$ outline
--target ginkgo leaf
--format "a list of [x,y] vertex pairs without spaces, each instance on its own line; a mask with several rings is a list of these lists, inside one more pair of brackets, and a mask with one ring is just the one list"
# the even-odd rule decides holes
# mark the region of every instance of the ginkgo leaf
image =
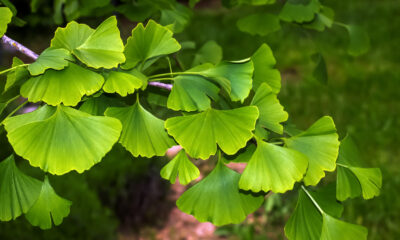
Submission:
[[306,171],[308,163],[307,157],[298,151],[274,145],[260,140],[261,141],[257,141],[257,150],[254,152],[241,176],[239,183],[239,187],[244,190],[250,190],[254,192],[264,191],[265,192],[272,191],[276,193],[283,193],[293,188],[294,184],[302,179]]
[[50,105],[58,105],[62,103],[67,106],[76,106],[84,95],[90,95],[100,90],[104,82],[104,78],[99,74],[79,66],[73,63],[69,63],[69,66],[62,70],[58,71],[50,69],[43,74],[32,78],[22,85],[21,90],[21,95],[27,98],[31,102],[43,101]]
[[273,93],[271,87],[264,83],[263,82],[257,90],[251,104],[258,107],[260,113],[259,116],[258,124],[277,133],[282,134],[283,132],[283,126],[280,124],[288,119],[288,114],[283,107],[279,102],[276,95]]
[[[22,67],[19,67],[12,71],[7,74],[7,79],[6,84],[4,88],[4,92],[14,87],[15,86],[19,87],[20,86],[29,78],[29,73],[26,68]],[[17,57],[13,57],[13,60],[12,67],[15,67],[24,64],[24,62],[18,58]]]
[[201,47],[195,55],[192,65],[192,67],[202,64],[207,63],[217,64],[221,62],[222,58],[223,52],[222,48],[214,41],[208,41]]
[[12,155],[0,163],[0,221],[8,221],[12,219],[15,219],[23,213],[26,213],[31,207],[39,196],[41,183],[40,181],[36,179],[26,175],[18,169],[15,163],[13,155]]
[[33,112],[9,118],[4,122],[5,127],[9,141],[16,153],[29,161],[32,166],[39,167],[44,171],[59,175],[75,170],[79,173],[89,169],[95,164],[99,162],[118,140],[122,127],[120,122],[116,119],[107,117],[94,116],[71,108],[60,105],[56,107],[52,107],[46,105]]
[[353,239],[362,240],[366,240],[367,238],[368,231],[365,227],[358,225],[345,222],[337,219],[326,214],[324,214],[323,217],[322,231],[320,240],[335,240],[339,239],[346,240],[355,240]]
[[176,4],[171,5],[171,9],[166,8],[162,8],[161,11],[160,24],[164,25],[165,26],[169,25],[174,33],[179,33],[183,31],[189,23],[192,16],[192,11],[188,8],[182,4],[178,3],[174,3]]
[[334,12],[331,8],[324,6],[321,5],[321,8],[319,12],[315,14],[317,15],[315,17],[311,22],[303,23],[302,25],[303,27],[313,29],[319,31],[324,31],[326,27],[331,28],[333,24],[334,20]]
[[13,16],[13,14],[9,8],[7,7],[0,7],[0,38],[4,35],[7,30],[7,25],[10,23]]
[[211,103],[210,98],[216,100],[218,97],[219,88],[214,84],[199,76],[179,76],[174,79],[173,86],[170,93],[168,97],[167,105],[170,109],[178,111],[180,110],[187,111],[197,111],[195,110],[203,111],[210,108]]
[[179,183],[183,185],[187,185],[189,183],[193,180],[199,177],[200,173],[199,169],[191,162],[184,150],[181,150],[169,163],[162,168],[160,173],[161,177],[165,179],[170,181],[171,184],[174,184],[179,173]]
[[245,193],[239,190],[238,185],[240,174],[226,167],[220,160],[210,174],[198,183],[183,193],[177,201],[177,205],[180,210],[188,214],[192,214],[198,221],[203,222],[209,221],[215,225],[218,226],[234,223],[239,223],[243,221],[247,215],[253,212],[259,208],[263,202],[264,198],[263,195],[254,195],[250,193]]
[[68,62],[67,60],[73,61],[73,59],[69,51],[65,49],[61,48],[48,48],[40,54],[40,55],[36,61],[28,66],[28,69],[31,75],[37,75],[42,74],[48,69],[61,70],[68,66]]
[[312,60],[316,63],[316,66],[313,71],[312,76],[318,81],[324,84],[326,84],[328,81],[328,74],[326,64],[323,55],[320,53],[316,53],[311,56]]
[[117,93],[122,96],[127,96],[128,94],[132,94],[135,90],[140,88],[143,86],[143,82],[140,78],[128,73],[122,72],[112,71],[107,74],[105,83],[103,87],[103,90],[108,93]]
[[304,183],[307,185],[316,185],[325,175],[325,171],[334,171],[336,167],[336,161],[339,150],[339,144],[338,135],[332,118],[328,116],[324,116],[317,121],[305,131],[297,135],[285,140],[286,145],[290,148],[294,149],[306,155],[309,161],[309,166],[306,174],[304,178]]
[[60,225],[65,217],[69,215],[70,209],[72,202],[58,196],[50,184],[47,176],[46,176],[42,185],[40,193],[37,200],[25,215],[26,219],[34,226],[38,226],[43,230],[52,228],[52,222],[56,226]]
[[245,17],[241,18],[237,21],[237,25],[240,31],[248,33],[252,35],[256,35],[265,36],[269,34],[277,31],[281,28],[279,18],[275,15],[267,13],[262,13],[260,14],[252,14]]
[[272,89],[275,94],[279,93],[281,86],[281,76],[278,70],[274,68],[276,61],[270,48],[267,44],[262,44],[259,49],[255,52],[251,58],[253,62],[254,66],[253,83],[253,89],[256,90],[263,83],[267,83]]
[[121,63],[125,62],[124,47],[122,40],[120,36],[120,32],[117,26],[117,21],[115,16],[111,16],[99,25],[95,31],[89,36],[87,38],[84,43],[73,50],[72,53],[81,61],[90,67],[97,68],[112,68],[116,67]]
[[291,0],[293,1],[287,1],[281,11],[279,15],[280,19],[284,21],[291,22],[295,22],[299,23],[308,22],[314,19],[315,15],[315,13],[319,12],[320,6],[320,4],[318,0],[309,0],[305,5],[301,2],[296,4],[295,0]]
[[380,189],[382,185],[382,175],[379,168],[363,168],[359,156],[357,148],[352,139],[347,135],[342,141],[340,148],[337,164],[337,191],[336,195],[338,200],[343,201],[349,198],[353,198],[362,195],[364,199],[370,199],[380,194]]
[[143,62],[152,58],[173,53],[178,51],[181,47],[179,43],[172,37],[173,33],[169,29],[158,24],[150,19],[145,28],[141,22],[132,30],[132,36],[127,39],[127,43],[125,47],[125,51],[126,61],[124,65],[121,66],[125,69],[129,69],[135,67],[138,63]]
[[78,47],[83,44],[86,40],[95,30],[89,27],[88,25],[84,24],[78,24],[77,22],[73,21],[69,23],[68,23],[65,28],[57,28],[57,29],[53,38],[51,41],[51,47],[54,48],[64,48],[70,51],[71,52]]
[[170,118],[165,121],[165,126],[169,133],[186,151],[192,157],[197,158],[206,159],[210,156],[215,154],[217,150],[217,145],[227,154],[232,155],[245,146],[248,140],[252,138],[252,131],[254,130],[256,121],[259,113],[257,107],[251,106],[244,107],[230,110],[221,110],[209,109],[203,112],[191,115]]
[[79,110],[88,113],[92,115],[103,116],[105,111],[109,107],[121,107],[126,106],[124,103],[115,98],[108,97],[103,94],[97,97],[93,97],[85,101],[79,108]]
[[138,102],[133,105],[128,107],[111,107],[106,110],[105,115],[119,119],[122,123],[123,127],[121,137],[119,141],[132,155],[136,157],[140,155],[144,157],[163,156],[167,150],[169,148],[174,145],[174,141],[169,137],[164,127],[164,121],[154,116],[141,106],[139,102]]
[[346,30],[347,30],[349,35],[350,41],[348,48],[348,53],[353,56],[357,56],[361,55],[365,53],[369,50],[370,46],[370,40],[367,32],[361,26],[355,25],[345,25]]

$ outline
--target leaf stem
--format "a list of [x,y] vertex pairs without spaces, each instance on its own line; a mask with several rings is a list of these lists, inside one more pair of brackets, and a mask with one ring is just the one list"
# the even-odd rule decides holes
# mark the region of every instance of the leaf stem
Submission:
[[18,68],[23,67],[25,67],[29,65],[30,64],[21,64],[23,65],[18,65],[14,67],[12,67],[0,72],[0,76],[1,75],[8,72],[13,71]]
[[340,22],[335,21],[332,23],[338,26],[340,26],[346,28],[349,26],[345,24]]
[[307,190],[304,186],[303,184],[302,186],[301,186],[304,191],[313,203],[315,206],[319,211],[323,216],[325,213],[322,209],[318,204],[316,201]]
[[150,76],[149,75],[149,79],[157,78],[162,77],[174,76],[185,75],[202,75],[198,72],[173,72],[169,73],[166,73],[158,74]]
[[346,168],[350,168],[350,166],[344,164],[338,163],[335,164],[338,166],[345,167]]
[[24,102],[17,107],[9,114],[0,122],[0,126],[4,124],[4,121],[13,115],[24,106],[29,102],[27,101]]

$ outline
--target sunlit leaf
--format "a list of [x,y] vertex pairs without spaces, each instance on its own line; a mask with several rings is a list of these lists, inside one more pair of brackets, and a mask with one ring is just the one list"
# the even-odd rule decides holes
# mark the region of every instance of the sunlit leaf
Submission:
[[193,66],[194,66],[206,63],[218,64],[222,59],[223,52],[221,46],[220,46],[214,41],[208,41],[201,47],[195,55],[192,65]]
[[349,223],[339,220],[328,215],[324,213],[323,218],[322,231],[320,240],[335,240],[339,239],[346,240],[352,240],[356,239],[361,240],[366,240],[368,232],[366,228],[362,226]]
[[177,205],[180,210],[188,214],[192,214],[198,221],[203,222],[209,221],[215,225],[218,226],[234,223],[239,223],[243,221],[247,215],[258,209],[265,198],[261,195],[256,196],[250,193],[245,193],[239,190],[238,185],[240,174],[230,169],[223,164],[221,160],[219,162],[210,174],[198,183],[183,193],[177,201]]
[[306,171],[308,163],[307,157],[298,151],[274,145],[260,140],[261,141],[257,141],[257,148],[256,150],[250,159],[239,181],[239,187],[244,190],[250,190],[254,192],[264,191],[265,192],[272,191],[278,193],[283,193],[291,189],[293,189],[294,183],[301,180]]
[[29,210],[25,216],[30,223],[34,226],[38,226],[42,229],[50,229],[52,226],[52,222],[56,226],[60,225],[65,217],[69,215],[70,209],[72,202],[62,198],[58,196],[50,184],[47,175],[42,185],[41,190],[37,200]]
[[41,182],[36,179],[26,175],[18,169],[13,158],[12,154],[11,156],[1,162],[0,163],[0,221],[8,221],[12,219],[15,219],[23,213],[26,213],[34,203],[38,197],[40,192]]
[[128,38],[125,48],[126,63],[121,67],[128,69],[135,67],[138,63],[143,62],[152,58],[173,53],[178,51],[181,47],[179,43],[172,37],[173,33],[169,29],[158,24],[151,19],[146,26],[145,28],[141,22],[132,30],[132,36]]
[[279,15],[280,19],[281,19],[288,22],[295,22],[299,23],[308,22],[314,19],[315,15],[315,13],[319,12],[320,6],[320,4],[318,0],[310,0],[307,2],[303,4],[302,2],[295,2],[295,0],[289,1],[291,0],[287,1],[286,2]]
[[307,185],[316,185],[325,175],[325,171],[334,171],[336,166],[336,161],[339,150],[339,144],[338,135],[332,118],[328,116],[324,116],[317,121],[305,131],[297,135],[284,140],[288,147],[303,153],[308,157],[309,165],[307,172],[304,178],[304,183]]
[[33,63],[28,66],[28,69],[31,75],[37,75],[42,74],[48,69],[61,70],[68,66],[68,60],[72,61],[73,59],[68,50],[60,48],[48,48],[40,54],[37,60]]
[[267,83],[272,89],[275,94],[279,93],[281,86],[281,76],[279,71],[275,67],[276,61],[270,48],[267,44],[262,44],[260,48],[255,52],[251,58],[254,64],[253,87],[255,91],[263,83]]
[[350,137],[348,135],[342,142],[340,147],[339,156],[337,163],[337,191],[336,195],[338,200],[343,201],[349,198],[353,198],[362,195],[366,199],[370,199],[380,194],[380,189],[382,185],[382,175],[379,168],[363,168],[360,160],[358,151],[356,146]]
[[118,140],[122,127],[120,122],[115,118],[93,116],[89,114],[65,106],[52,107],[46,105],[33,112],[8,118],[4,123],[8,138],[16,153],[29,161],[32,166],[40,167],[44,171],[59,175],[75,170],[80,173],[90,168],[95,164],[99,162]]
[[50,69],[43,74],[32,78],[22,85],[21,90],[21,95],[27,98],[31,102],[43,101],[51,105],[58,105],[62,103],[67,106],[76,106],[84,95],[90,95],[100,90],[104,82],[104,78],[99,74],[79,66],[73,63],[69,63],[69,66],[62,70],[58,71]]
[[133,105],[128,107],[111,107],[106,110],[105,115],[119,119],[122,123],[123,127],[121,137],[119,141],[124,147],[136,157],[140,155],[144,157],[163,156],[167,150],[169,148],[174,145],[174,141],[170,138],[164,128],[164,121],[154,116],[141,106],[139,102],[138,102]]
[[191,157],[205,159],[216,153],[217,145],[226,153],[230,155],[235,154],[239,149],[243,148],[252,137],[252,130],[254,130],[256,121],[258,117],[258,112],[257,107],[251,106],[244,107],[230,110],[221,110],[209,109],[203,112],[191,115],[170,118],[165,121],[165,126],[169,134],[174,137],[177,142],[182,146]]
[[84,43],[87,39],[95,30],[89,27],[88,25],[84,24],[78,24],[77,22],[73,21],[69,23],[68,23],[65,28],[57,28],[57,29],[53,38],[51,41],[51,47],[56,48],[64,48],[70,51],[71,52],[78,47]]
[[13,16],[13,14],[9,8],[7,7],[0,7],[0,37],[2,37],[5,33],[7,30],[7,25],[10,23]]
[[350,55],[357,56],[361,55],[365,53],[369,50],[370,46],[370,40],[368,34],[361,26],[355,25],[346,25],[345,27],[349,34],[350,42],[347,50]]
[[171,182],[171,184],[174,184],[179,173],[179,183],[183,185],[187,185],[189,183],[193,180],[199,177],[200,173],[198,168],[191,162],[184,150],[181,150],[169,163],[162,168],[160,173],[161,177]]
[[263,83],[257,90],[255,95],[252,100],[251,105],[257,106],[260,112],[259,117],[258,124],[277,133],[282,134],[283,132],[283,126],[280,124],[288,119],[288,114],[284,110],[283,106],[279,102],[276,95],[272,91],[272,90],[267,84]]
[[279,18],[275,15],[267,13],[263,13],[259,14],[252,14],[239,19],[237,22],[238,29],[244,32],[248,33],[252,35],[256,35],[265,36],[269,34],[277,31],[281,28]]
[[124,50],[124,46],[120,36],[119,30],[117,26],[117,21],[115,15],[102,22],[92,34],[88,36],[84,43],[77,47],[72,52],[78,59],[90,67],[97,68],[112,68],[116,67],[121,63],[125,62]]
[[108,93],[117,93],[122,96],[127,96],[128,94],[132,94],[136,90],[142,87],[143,83],[141,79],[131,74],[122,72],[112,71],[107,74],[105,83],[103,87],[103,90]]

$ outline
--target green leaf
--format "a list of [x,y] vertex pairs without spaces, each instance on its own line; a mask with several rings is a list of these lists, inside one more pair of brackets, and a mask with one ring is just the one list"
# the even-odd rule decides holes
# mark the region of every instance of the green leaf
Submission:
[[195,55],[192,65],[192,67],[202,64],[207,63],[211,63],[215,65],[219,63],[222,59],[223,51],[221,47],[214,41],[208,41],[201,47]]
[[[27,80],[29,77],[29,73],[26,68],[22,67],[19,67],[12,71],[7,74],[7,79],[4,91],[5,92],[15,86],[17,87],[21,86],[23,82]],[[24,64],[19,58],[15,57],[13,57],[13,60],[12,67],[15,67]]]
[[170,118],[165,121],[165,126],[169,134],[174,137],[177,142],[182,146],[191,157],[205,159],[216,153],[217,145],[227,154],[232,155],[245,146],[248,140],[252,138],[252,131],[254,130],[256,121],[258,117],[258,111],[257,107],[251,106],[244,107],[230,110],[221,110],[209,109],[203,112],[191,115]]
[[138,102],[133,105],[128,107],[111,107],[106,110],[105,115],[119,119],[122,123],[123,127],[121,137],[119,141],[132,155],[136,157],[140,155],[144,157],[163,156],[167,150],[169,148],[174,145],[174,141],[170,138],[164,128],[164,121],[154,116],[141,106],[139,102]]
[[115,98],[108,97],[103,94],[102,94],[98,97],[93,97],[85,101],[79,108],[79,110],[88,113],[92,115],[103,116],[105,111],[109,107],[120,107],[124,106],[124,104]]
[[65,106],[52,107],[46,105],[33,112],[9,118],[4,122],[5,128],[8,133],[7,136],[16,153],[29,161],[32,166],[39,167],[44,171],[59,175],[75,170],[79,173],[89,169],[95,164],[101,161],[105,154],[110,151],[115,142],[118,140],[122,127],[120,122],[114,118],[93,116],[89,114]]
[[58,71],[52,69],[48,70],[42,75],[31,78],[21,86],[21,95],[27,98],[31,102],[43,101],[50,105],[58,105],[62,103],[67,106],[76,106],[84,95],[90,95],[100,90],[104,82],[104,78],[99,74],[79,66],[73,63],[69,63],[69,66],[62,70]]
[[245,193],[239,190],[238,185],[240,174],[226,167],[221,160],[219,162],[210,174],[198,183],[183,193],[177,201],[177,205],[180,210],[188,214],[192,214],[198,221],[203,222],[209,221],[215,225],[218,226],[234,223],[234,224],[242,222],[246,217],[246,216],[259,208],[263,202],[264,198],[261,194],[257,196],[250,193]]
[[36,179],[26,175],[18,169],[15,163],[13,154],[6,159],[0,163],[0,221],[8,221],[12,219],[15,219],[23,213],[26,213],[35,202],[39,195],[41,183],[40,181]]
[[103,87],[103,90],[108,93],[117,93],[122,96],[127,96],[128,94],[132,94],[136,90],[142,87],[143,83],[141,79],[140,78],[128,73],[122,72],[112,71],[107,75],[105,83]]
[[321,5],[321,9],[320,10],[316,15],[314,19],[310,22],[304,23],[301,25],[306,28],[313,29],[321,32],[325,30],[326,27],[331,28],[333,24],[334,18],[334,12],[331,8],[324,6]]
[[293,189],[295,182],[300,181],[307,170],[308,162],[307,157],[298,151],[274,145],[260,140],[261,141],[257,141],[257,148],[248,163],[239,181],[239,188],[246,190],[250,190],[254,192],[264,191],[265,192],[272,191],[276,193],[283,193],[289,190]]
[[152,58],[158,57],[176,52],[181,48],[180,44],[172,37],[173,33],[169,29],[158,24],[151,19],[146,26],[145,28],[141,22],[132,30],[132,36],[128,38],[125,48],[126,63],[121,66],[125,69],[129,69],[135,67],[139,63],[144,62]]
[[209,98],[216,100],[218,97],[219,88],[217,86],[203,78],[202,77],[193,75],[194,76],[179,76],[175,78],[171,92],[168,97],[167,105],[170,109],[178,111],[180,110],[187,111],[197,111],[195,110],[203,111],[210,108],[211,102]]
[[202,0],[189,0],[189,6],[192,8],[194,8],[197,3],[201,1]]
[[362,195],[364,199],[370,199],[380,194],[380,189],[382,185],[382,175],[379,168],[364,168],[362,167],[357,148],[352,139],[347,135],[342,141],[340,148],[338,161],[337,162],[337,191],[336,195],[338,200],[343,201],[349,198],[354,198]]
[[239,4],[247,4],[255,6],[259,6],[267,4],[273,4],[277,1],[275,0],[238,0]]
[[320,82],[324,84],[326,84],[328,81],[328,75],[326,65],[324,58],[321,53],[317,53],[312,56],[313,61],[317,64],[316,65],[312,74],[315,79]]
[[350,42],[347,50],[349,54],[353,56],[357,56],[361,55],[365,53],[369,50],[370,46],[370,40],[368,34],[361,26],[355,25],[345,25],[345,27],[349,34]]
[[248,144],[245,148],[238,152],[235,157],[231,160],[231,162],[240,163],[248,163],[251,158],[256,150],[256,145],[254,144]]
[[262,44],[259,49],[255,52],[251,58],[254,64],[253,87],[254,91],[263,83],[267,83],[272,89],[274,93],[278,94],[280,90],[281,86],[281,76],[278,70],[274,68],[276,61],[270,48],[267,44]]
[[181,4],[177,3],[173,5],[171,9],[164,9],[166,8],[161,9],[161,13],[160,24],[165,25],[163,26],[172,25],[172,28],[173,32],[178,33],[182,32],[187,26],[192,16],[192,11],[188,8]]
[[295,22],[299,23],[308,22],[312,21],[315,18],[315,14],[319,12],[320,8],[320,4],[318,0],[310,0],[305,4],[301,3],[297,3],[294,1],[287,1],[281,11],[279,15],[280,19],[284,21],[291,22]]
[[169,163],[162,168],[160,173],[161,177],[165,179],[170,181],[171,184],[174,184],[179,172],[179,183],[183,185],[187,185],[188,184],[195,179],[199,177],[200,173],[198,168],[191,162],[186,153],[184,150],[181,150]]
[[338,135],[332,118],[328,116],[324,116],[317,121],[305,131],[297,135],[285,140],[286,145],[290,148],[294,149],[306,155],[309,161],[309,166],[306,174],[304,178],[304,183],[307,185],[316,185],[325,175],[325,171],[334,171],[336,166],[336,161],[339,150],[339,144]]
[[10,23],[13,16],[13,14],[9,8],[5,7],[0,7],[0,38],[4,35],[7,30],[7,25]]
[[252,35],[256,35],[265,36],[269,34],[277,31],[281,28],[279,18],[275,15],[270,14],[266,13],[261,13],[259,14],[252,14],[245,17],[241,18],[237,21],[237,27],[238,27],[240,31],[248,33]]
[[124,47],[123,43],[120,36],[120,32],[117,26],[117,21],[115,15],[107,19],[99,25],[95,31],[89,36],[87,38],[84,43],[76,48],[72,52],[78,59],[90,67],[96,68],[112,68],[116,67],[121,63],[125,62]]
[[365,227],[357,225],[344,222],[334,218],[324,213],[323,218],[321,240],[335,240],[339,239],[346,240],[352,240],[356,239],[361,240],[366,240],[367,238],[368,231]]
[[73,61],[73,59],[68,50],[59,48],[57,49],[53,48],[49,48],[42,52],[36,61],[28,66],[28,69],[31,75],[37,75],[42,74],[48,69],[61,70],[68,66],[68,62],[67,60]]
[[57,28],[57,29],[53,38],[51,41],[51,47],[54,48],[64,48],[70,51],[71,52],[75,49],[83,44],[87,39],[90,35],[92,35],[95,30],[89,27],[88,25],[84,24],[78,24],[77,22],[73,21],[69,23],[68,23],[65,28]]
[[261,126],[269,129],[279,134],[283,134],[283,126],[279,123],[286,121],[288,118],[288,113],[284,111],[283,107],[279,102],[276,95],[273,93],[271,88],[267,84],[263,83],[257,90],[251,104],[258,107],[260,113],[258,122]]
[[63,218],[69,215],[70,209],[72,202],[62,198],[58,196],[50,184],[47,176],[46,176],[41,188],[41,190],[38,199],[26,214],[25,216],[30,223],[34,226],[38,226],[43,230],[52,228],[52,221],[56,227],[61,224],[63,220]]

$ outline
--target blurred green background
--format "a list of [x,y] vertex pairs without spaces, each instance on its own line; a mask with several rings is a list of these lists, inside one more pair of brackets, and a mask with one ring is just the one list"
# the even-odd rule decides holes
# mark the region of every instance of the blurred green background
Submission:
[[[282,24],[282,29],[265,37],[255,37],[239,31],[236,26],[237,19],[250,13],[266,10],[278,12],[280,7],[245,7],[226,9],[217,4],[203,4],[195,9],[192,21],[185,31],[175,36],[180,41],[195,41],[198,47],[210,40],[214,40],[223,47],[224,60],[236,60],[249,57],[264,42],[270,45],[277,60],[277,67],[282,75],[282,89],[279,97],[290,117],[289,121],[301,129],[305,129],[323,115],[332,115],[341,138],[350,133],[358,144],[362,158],[370,167],[380,167],[383,175],[383,187],[379,197],[367,201],[359,198],[345,202],[344,217],[347,221],[364,225],[369,229],[369,239],[400,239],[400,157],[400,66],[400,1],[388,0],[359,0],[339,1],[327,0],[321,2],[335,10],[335,19],[340,22],[353,23],[363,26],[370,36],[371,48],[366,54],[358,57],[351,57],[346,52],[348,37],[344,29],[339,27],[334,27],[321,33],[304,29],[293,24]],[[61,180],[54,179],[56,189],[62,192],[66,198],[83,200],[74,202],[71,214],[62,225],[45,232],[30,226],[23,218],[7,223],[0,223],[0,239],[116,239],[120,221],[126,222],[123,206],[133,198],[137,197],[156,205],[146,207],[141,210],[149,212],[138,219],[128,221],[130,226],[141,224],[160,226],[165,216],[155,220],[157,203],[164,202],[168,184],[159,179],[157,169],[164,163],[156,159],[152,161],[125,161],[117,166],[107,159],[83,176],[71,174]],[[293,209],[296,198],[294,194],[270,197],[261,215],[264,220],[259,224],[247,222],[238,226],[229,226],[220,229],[216,232],[231,239],[266,239],[283,239],[283,225]],[[21,28],[11,27],[8,34],[38,52],[47,47],[56,26],[26,26]],[[311,76],[316,65],[311,56],[319,51],[324,56],[328,72],[328,80],[325,84],[318,81]],[[154,191],[160,191],[159,195],[147,197],[147,189],[137,190],[142,182],[154,182]],[[123,34],[129,34],[133,24],[127,21],[121,24]],[[79,21],[90,23],[99,22],[105,18],[87,18]],[[328,179],[334,178],[336,173],[328,174]],[[122,155],[119,159],[131,157]],[[142,208],[139,202],[136,209]],[[68,179],[68,188],[64,179]]]

